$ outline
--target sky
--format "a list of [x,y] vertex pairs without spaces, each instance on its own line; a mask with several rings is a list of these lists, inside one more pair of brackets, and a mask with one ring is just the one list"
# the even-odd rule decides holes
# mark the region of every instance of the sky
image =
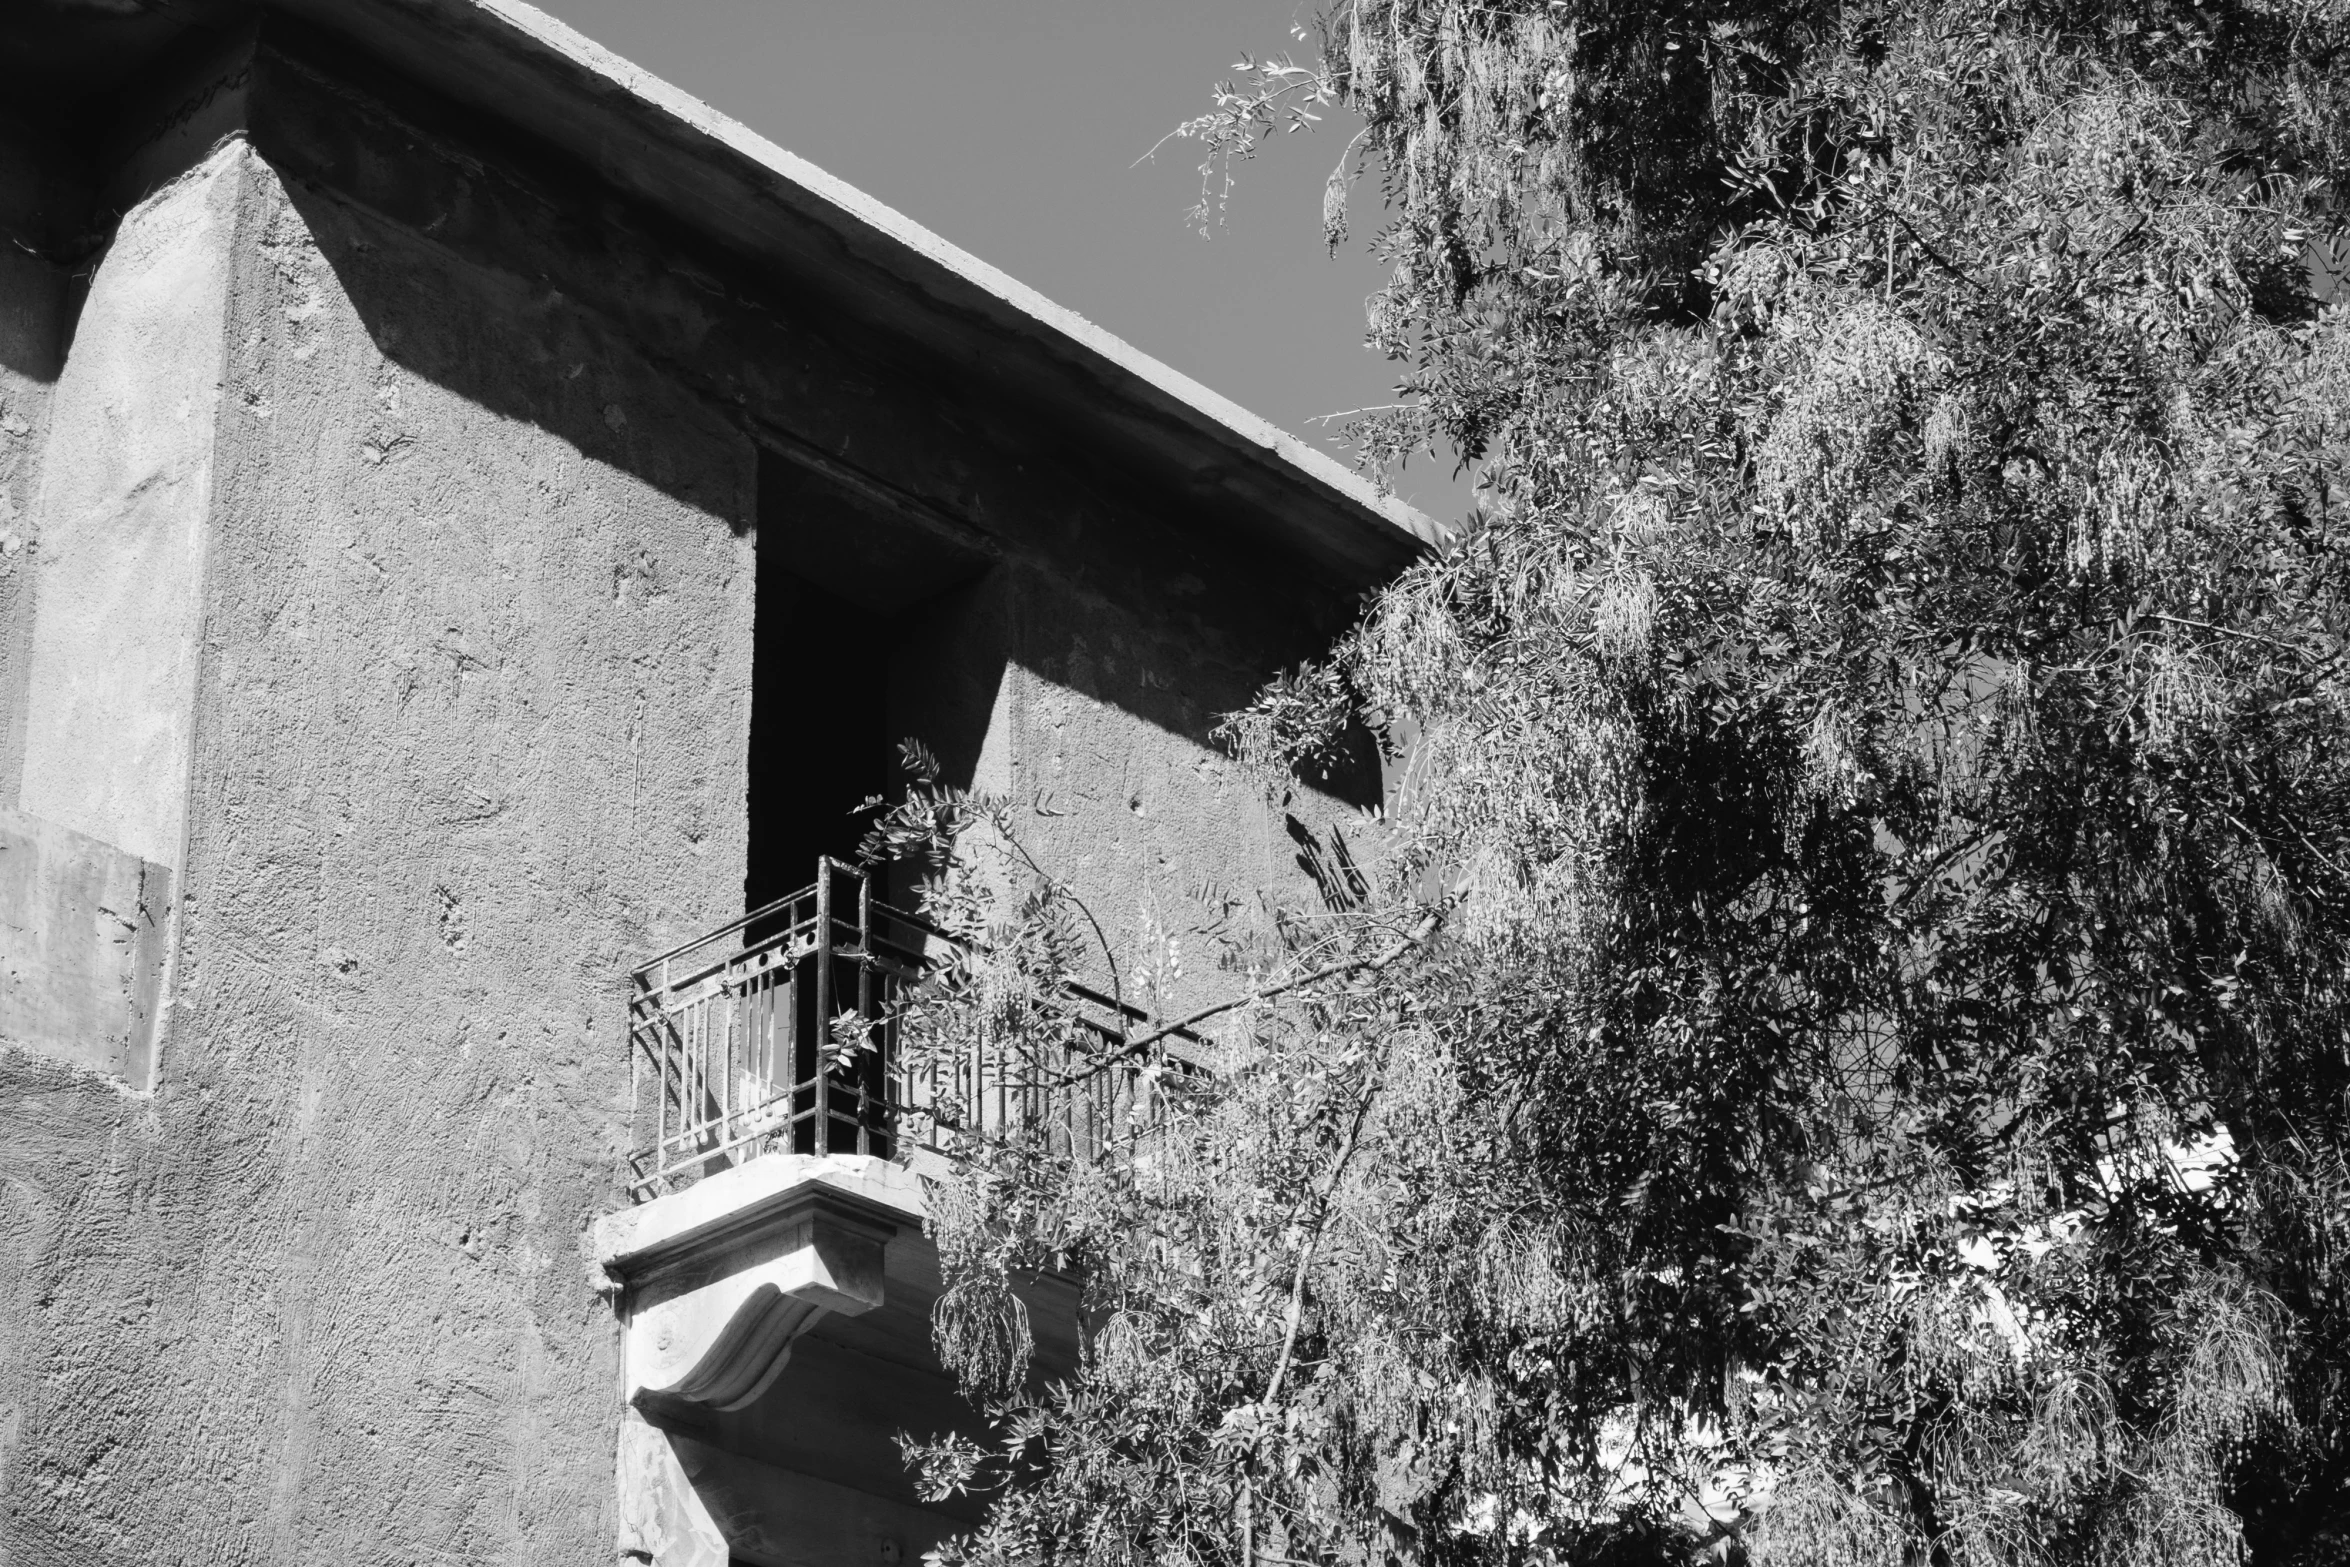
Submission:
[[[542,9],[1159,359],[1346,461],[1318,416],[1392,401],[1397,368],[1364,347],[1364,303],[1383,271],[1359,244],[1330,259],[1320,239],[1321,187],[1354,127],[1335,122],[1276,142],[1243,170],[1222,227],[1204,240],[1184,219],[1199,190],[1199,145],[1174,141],[1145,158],[1168,129],[1208,108],[1210,90],[1243,54],[1310,53],[1290,32],[1293,0],[536,0]],[[1467,509],[1468,491],[1443,462],[1417,458],[1396,479],[1397,492],[1445,522]]]

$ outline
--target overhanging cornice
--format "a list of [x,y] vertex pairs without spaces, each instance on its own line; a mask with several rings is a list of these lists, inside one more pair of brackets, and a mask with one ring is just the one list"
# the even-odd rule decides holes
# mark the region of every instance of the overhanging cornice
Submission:
[[[919,346],[949,369],[1045,413],[1107,459],[1184,504],[1203,507],[1245,532],[1297,553],[1346,585],[1373,586],[1443,538],[1435,522],[1309,446],[530,6],[507,0],[43,0],[0,0],[0,56],[15,77],[71,70],[118,75],[126,52],[81,47],[90,38],[134,38],[149,63],[180,37],[260,12],[283,14],[340,39],[416,83],[581,162],[610,188],[782,278],[845,318]],[[39,59],[17,48],[14,37],[38,41]]]

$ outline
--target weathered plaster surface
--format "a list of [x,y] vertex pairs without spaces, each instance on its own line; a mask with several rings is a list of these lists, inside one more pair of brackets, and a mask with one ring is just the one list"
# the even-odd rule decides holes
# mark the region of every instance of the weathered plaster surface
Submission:
[[1159,1012],[1186,1011],[1231,992],[1251,958],[1262,961],[1270,903],[1310,904],[1315,889],[1299,869],[1290,821],[1321,837],[1353,830],[1352,812],[1343,801],[1301,786],[1269,799],[1264,780],[1239,767],[1209,735],[1218,718],[1250,701],[1273,667],[1237,636],[1213,641],[1186,635],[1181,597],[1164,609],[1090,601],[1047,577],[1017,582],[1023,629],[1017,655],[1000,689],[987,760],[991,786],[1027,806],[1032,849],[1083,899],[1122,951],[1129,997]]
[[[1286,817],[1320,838],[1352,830],[1351,803],[1302,787],[1282,806],[1233,769],[1210,731],[1275,672],[1322,651],[1353,610],[1353,595],[1213,516],[1135,484],[998,389],[897,346],[835,339],[832,322],[800,313],[790,292],[578,185],[574,173],[465,140],[472,127],[421,102],[390,103],[290,54],[272,52],[265,37],[254,102],[255,137],[309,192],[332,190],[414,226],[484,268],[548,281],[642,343],[680,383],[735,413],[753,436],[819,452],[989,533],[1003,554],[970,586],[877,623],[875,643],[888,648],[891,733],[931,745],[953,774],[1018,797],[1030,810],[1034,844],[1079,890],[1122,946],[1175,933],[1186,967],[1168,1001],[1179,1005],[1230,984],[1217,965],[1263,929],[1263,896],[1313,900]],[[864,526],[836,514],[779,520],[813,529]]]
[[[1373,778],[1350,799],[1287,779],[1276,789],[1235,763],[1212,733],[1223,715],[1245,705],[1283,662],[1308,654],[1274,612],[1252,605],[1231,564],[1195,559],[1152,593],[1107,571],[1088,573],[1084,552],[1065,561],[1021,554],[931,616],[898,654],[890,732],[919,738],[941,754],[950,775],[1009,800],[1025,847],[1081,899],[1116,948],[1128,999],[1158,1011],[1185,1010],[1232,993],[1251,959],[1261,960],[1272,906],[1318,906],[1319,890],[1299,865],[1299,830],[1328,848],[1333,832],[1352,840],[1358,830],[1355,806],[1375,798]],[[1105,538],[1085,547],[1113,554]],[[1106,964],[1091,977],[1110,984]]]
[[21,804],[28,811],[162,865],[178,866],[184,825],[192,704],[198,662],[201,604],[236,195],[234,154],[224,152],[174,181],[127,214],[91,286],[69,360],[56,387],[36,506],[39,537]]
[[626,1090],[619,980],[632,956],[678,939],[741,884],[751,446],[563,297],[474,269],[416,236],[327,202],[296,210],[267,166],[235,148],[205,176],[227,218],[181,235],[220,249],[232,274],[205,557],[205,660],[189,726],[193,760],[179,980],[157,1093],[134,1101],[35,1061],[0,1057],[0,1105],[32,1134],[0,1141],[0,1229],[23,1239],[0,1250],[0,1559],[18,1565],[100,1561],[576,1563],[609,1560],[617,1366],[609,1311],[590,1287],[589,1222],[619,1204],[617,1131]]
[[0,805],[0,1049],[24,1049],[80,1064],[139,1090],[149,1087],[171,898],[170,872],[111,846]]

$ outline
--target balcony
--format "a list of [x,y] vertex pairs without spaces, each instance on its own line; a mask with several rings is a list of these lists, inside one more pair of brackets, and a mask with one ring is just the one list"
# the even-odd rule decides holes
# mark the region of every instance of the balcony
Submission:
[[[821,858],[812,884],[654,959],[634,972],[631,999],[631,1200],[642,1203],[767,1153],[868,1156],[905,1163],[944,1153],[958,1134],[997,1135],[1023,1126],[1044,1131],[1064,1154],[1091,1158],[1135,1111],[1143,1062],[1109,1059],[1147,1015],[1081,985],[1066,985],[1058,1005],[1077,1045],[1053,1047],[1046,1060],[1035,1043],[992,1045],[983,1038],[953,1059],[912,1063],[900,1048],[897,1003],[955,953],[957,942],[921,917],[878,900],[866,872]],[[1181,1071],[1200,1070],[1205,1046],[1188,1032],[1167,1039],[1166,1059]]]
[[[803,1563],[829,1552],[843,1560],[910,1561],[977,1518],[919,1497],[896,1451],[897,1432],[959,1430],[972,1419],[931,1346],[930,1309],[943,1286],[921,1179],[970,1135],[1041,1133],[1065,1157],[1098,1158],[1161,1102],[1145,1067],[1204,1068],[1204,1042],[1173,1033],[1141,1060],[1126,1047],[1154,1025],[1142,1012],[1078,985],[1050,999],[1048,1025],[999,1042],[982,1036],[951,1053],[903,1051],[897,1005],[958,956],[955,940],[917,915],[881,902],[864,872],[820,859],[813,884],[654,959],[635,972],[631,997],[632,1127],[629,1205],[598,1220],[594,1250],[622,1327],[623,1401],[617,1468],[621,1552],[659,1567]],[[1017,1283],[1035,1334],[1039,1375],[1063,1375],[1078,1362],[1076,1292],[1070,1281],[1049,1275]]]

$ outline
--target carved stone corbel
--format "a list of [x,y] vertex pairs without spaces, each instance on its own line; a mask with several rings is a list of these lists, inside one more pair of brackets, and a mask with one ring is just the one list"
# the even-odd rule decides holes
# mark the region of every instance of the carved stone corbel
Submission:
[[673,1433],[702,1426],[709,1416],[742,1408],[767,1392],[788,1363],[793,1343],[827,1314],[857,1315],[883,1304],[885,1247],[898,1228],[920,1223],[919,1183],[905,1170],[876,1159],[771,1155],[705,1180],[681,1193],[606,1218],[597,1225],[597,1259],[620,1287],[625,1402],[619,1454],[621,1552],[659,1567],[725,1567],[728,1499],[696,1481]]

